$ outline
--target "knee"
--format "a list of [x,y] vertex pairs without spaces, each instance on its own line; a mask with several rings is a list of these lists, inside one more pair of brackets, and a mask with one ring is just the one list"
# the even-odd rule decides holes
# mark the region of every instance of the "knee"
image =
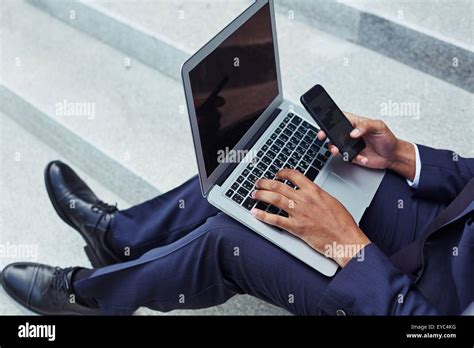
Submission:
[[253,238],[257,237],[254,232],[249,229],[237,221],[229,217],[223,213],[219,213],[214,217],[208,220],[206,224],[206,238],[210,239],[214,242],[222,243],[228,245],[235,245],[244,243],[242,242],[247,242]]

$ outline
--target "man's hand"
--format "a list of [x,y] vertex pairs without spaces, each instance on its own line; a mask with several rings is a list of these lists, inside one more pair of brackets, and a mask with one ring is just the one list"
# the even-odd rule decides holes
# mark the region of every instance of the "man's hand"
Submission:
[[277,180],[261,179],[256,182],[257,190],[252,193],[252,197],[258,200],[269,203],[287,212],[289,216],[288,218],[265,212],[256,208],[252,209],[252,213],[257,219],[286,230],[300,238],[320,253],[327,254],[328,249],[335,245],[351,246],[343,249],[352,251],[344,256],[334,252],[327,256],[332,257],[342,268],[361,249],[371,242],[359,228],[350,214],[341,203],[307,178],[297,170],[284,169],[277,174],[277,178],[282,180],[287,179],[299,188],[296,190]]
[[[355,129],[351,132],[350,136],[355,139],[361,138],[366,142],[366,147],[353,159],[353,163],[369,168],[382,169],[390,169],[396,172],[400,175],[412,181],[415,175],[415,165],[416,163],[414,146],[410,143],[396,138],[383,121],[370,119],[345,112],[345,114]],[[329,149],[333,155],[339,155],[339,149],[330,143]],[[326,137],[325,132],[321,131],[317,134],[319,139],[324,140]]]

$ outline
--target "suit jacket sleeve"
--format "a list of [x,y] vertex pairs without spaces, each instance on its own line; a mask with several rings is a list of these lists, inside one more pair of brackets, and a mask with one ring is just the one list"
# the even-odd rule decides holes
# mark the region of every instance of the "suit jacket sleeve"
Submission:
[[423,295],[416,287],[408,276],[395,267],[391,260],[373,243],[364,248],[360,258],[354,258],[342,269],[337,273],[328,285],[319,302],[319,308],[329,314],[336,315],[338,310],[342,310],[349,315],[439,315],[438,311]]
[[446,150],[437,150],[417,144],[421,162],[421,173],[418,188],[414,190],[414,197],[428,199],[449,204],[463,189],[474,175],[474,159],[469,159],[458,156],[454,152]]

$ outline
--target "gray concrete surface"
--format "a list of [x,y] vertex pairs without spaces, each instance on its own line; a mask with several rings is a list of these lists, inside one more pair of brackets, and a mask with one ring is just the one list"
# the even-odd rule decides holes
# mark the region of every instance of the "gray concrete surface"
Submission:
[[[302,21],[321,30],[363,46],[470,91],[474,92],[473,22],[474,10],[471,0],[436,1],[424,0],[411,1],[353,0],[335,1],[329,0],[275,0],[278,21],[291,20]],[[27,0],[32,4],[70,25],[79,29],[138,59],[157,70],[175,78],[179,78],[180,67],[186,56],[201,46],[250,4],[251,0],[214,1],[198,0],[184,0],[180,1],[154,0],[115,1],[107,0],[83,1],[65,0],[60,2],[48,0]],[[76,15],[71,19],[71,10]]]
[[[58,137],[68,139],[69,133],[61,134],[63,128],[79,135],[85,143],[89,143],[117,162],[156,187],[163,191],[167,190],[186,180],[196,173],[196,168],[187,114],[179,111],[184,109],[183,89],[179,83],[132,59],[130,69],[124,65],[124,54],[54,19],[24,2],[10,1],[4,8],[4,19],[2,26],[4,36],[10,38],[3,43],[5,64],[1,67],[5,87],[21,92],[21,99],[25,99],[57,124]],[[85,112],[68,115],[57,112],[57,105],[65,101],[95,106],[95,116],[91,116]],[[49,140],[52,129],[47,129],[43,135],[45,140]],[[82,156],[90,157],[89,147],[85,146]],[[15,57],[21,58],[21,67],[15,65]],[[135,196],[131,193],[129,197],[134,200],[148,198]],[[14,16],[15,12],[28,13],[28,16]],[[31,117],[20,121],[36,123]],[[123,183],[123,178],[118,178],[116,185]],[[108,178],[104,177],[102,181],[109,186]],[[52,38],[45,33],[55,33]],[[35,26],[42,30],[31,30]]]
[[[58,159],[67,161],[55,151],[46,146],[39,140],[31,135],[2,113],[0,113],[0,161],[1,165],[0,176],[0,241],[3,245],[10,246],[11,252],[0,255],[0,268],[3,269],[8,264],[15,262],[26,261],[39,262],[54,265],[91,267],[89,262],[83,250],[84,242],[78,233],[60,220],[49,201],[44,184],[43,170],[48,162]],[[127,207],[129,204],[80,171],[79,172],[94,189],[97,194],[110,202],[117,203],[122,207]],[[0,314],[32,314],[15,303],[0,289]],[[15,250],[20,254],[14,255]]]
[[462,46],[467,46],[472,48],[474,44],[473,24],[474,8],[474,2],[470,0],[398,0],[394,1],[372,0],[343,0],[344,3],[375,15],[389,19],[431,34],[445,41],[452,42]]
[[416,0],[412,1],[400,0],[393,1],[383,0],[342,0],[338,1],[318,0],[276,0],[277,7],[282,12],[326,32],[351,41],[456,85],[469,91],[474,92],[474,49],[472,43],[474,39],[473,21],[474,15],[474,3],[469,0]]
[[[69,161],[34,137],[2,113],[0,113],[0,198],[0,243],[8,248],[9,252],[0,254],[0,269],[13,262],[27,261],[44,263],[62,267],[71,266],[91,267],[83,250],[84,242],[78,233],[67,225],[59,218],[51,205],[44,186],[43,169],[49,161],[59,159],[68,163]],[[287,315],[288,312],[248,296],[235,296],[226,303],[209,309],[193,310],[178,310],[163,314],[143,307],[137,311],[135,315],[220,315],[224,314],[241,315]],[[128,208],[130,204],[104,187],[85,173],[75,168],[82,177],[98,196],[111,203],[117,203],[120,209]],[[0,315],[29,315],[33,313],[16,304],[0,286]]]
[[[197,2],[193,7],[163,0],[159,2],[85,2],[96,15],[79,7],[75,18],[90,26],[88,36],[82,27],[55,19],[43,11],[22,1],[5,0],[0,3],[1,9],[0,31],[2,48],[0,99],[0,109],[7,115],[0,117],[2,136],[1,234],[17,242],[38,243],[41,261],[59,264],[88,263],[81,250],[82,241],[61,223],[49,207],[42,186],[42,169],[48,160],[58,156],[77,166],[105,196],[122,204],[134,204],[174,187],[194,174],[196,167],[178,67],[196,49],[245,6],[245,1],[233,2],[228,12],[223,2]],[[280,13],[277,17],[277,24],[284,91],[287,98],[297,103],[300,95],[317,82],[323,84],[343,109],[371,117],[384,119],[398,136],[435,147],[452,149],[463,155],[474,156],[474,146],[472,138],[474,101],[472,94],[449,83],[370,50]],[[287,313],[248,297],[237,297],[224,305],[196,314],[268,314]],[[58,111],[58,105],[65,101],[95,105],[94,118],[79,112],[66,116]],[[77,254],[54,254],[49,244],[60,248],[57,242],[64,234],[65,230],[69,239],[64,243]],[[400,106],[404,104],[412,105],[414,109],[406,113],[384,113],[384,105]],[[11,155],[21,145],[27,159],[10,168]],[[0,312],[11,313],[19,309],[0,296]],[[26,203],[14,198],[19,194],[34,198]],[[37,214],[22,215],[23,210],[44,209]],[[123,45],[105,39],[115,36],[117,41],[126,40]],[[67,1],[54,3],[64,5],[61,11],[68,11]],[[154,58],[164,66],[158,67],[149,62]],[[33,226],[38,232],[33,234],[26,226]],[[22,233],[14,231],[17,224],[22,227]],[[140,314],[156,314],[147,310],[140,310]],[[176,20],[184,7],[184,18]],[[101,35],[107,35],[103,41],[96,40]],[[37,236],[45,236],[43,245]],[[12,218],[7,226],[5,217]],[[94,20],[82,17],[92,15]]]
[[[21,101],[26,100],[58,125],[58,138],[70,139],[70,133],[60,135],[63,128],[69,130],[94,147],[153,186],[165,191],[195,174],[196,169],[189,128],[181,84],[132,59],[131,66],[127,69],[123,64],[124,54],[79,32],[22,2],[10,2],[6,9],[2,29],[12,40],[6,40],[4,52],[5,62],[2,73],[6,88],[21,92]],[[278,16],[277,20],[284,87],[286,95],[296,103],[300,95],[315,82],[324,83],[344,108],[366,115],[385,118],[402,136],[435,146],[451,146],[459,151],[468,149],[420,132],[416,129],[447,129],[458,134],[457,142],[469,141],[469,136],[464,131],[472,101],[470,94],[447,83],[356,45],[329,35],[301,22]],[[56,104],[65,101],[92,103],[96,106],[96,116],[92,119],[82,116],[57,115]],[[381,104],[390,102],[401,103],[420,103],[420,116],[380,116]],[[152,11],[139,5],[125,8],[121,13],[130,22]],[[109,171],[107,176],[99,179],[107,186],[127,194],[128,190],[121,188],[122,177],[111,180],[119,171]],[[204,29],[198,33],[188,32],[190,39],[180,45],[192,51],[194,39],[203,41],[203,34],[213,35]],[[76,147],[76,161],[81,155],[85,163],[90,157],[90,146]],[[130,187],[129,199],[136,202],[136,195],[138,184]],[[37,125],[35,118],[21,118],[20,122]],[[7,14],[19,11],[30,14],[19,18]],[[51,126],[42,134],[45,141],[50,140]],[[16,56],[22,58],[21,67],[14,66]],[[159,30],[151,24],[145,30],[152,33]],[[44,32],[55,32],[53,41]],[[33,23],[42,31],[30,31]],[[443,113],[451,115],[446,125]],[[14,103],[9,114],[15,118]],[[30,83],[33,75],[36,83]],[[145,19],[141,25],[148,23]]]

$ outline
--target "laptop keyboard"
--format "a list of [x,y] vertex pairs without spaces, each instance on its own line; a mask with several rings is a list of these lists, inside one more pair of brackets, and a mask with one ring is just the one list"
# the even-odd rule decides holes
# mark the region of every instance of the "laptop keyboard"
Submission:
[[[293,113],[288,114],[267,140],[265,144],[260,148],[252,162],[247,165],[225,193],[226,196],[249,211],[254,207],[275,214],[289,216],[286,212],[270,204],[252,199],[250,195],[255,188],[255,182],[260,178],[274,179],[277,172],[284,168],[297,169],[312,181],[317,177],[330,155],[327,146],[327,142],[317,139],[318,129]],[[286,179],[284,183],[295,189],[298,188]]]

